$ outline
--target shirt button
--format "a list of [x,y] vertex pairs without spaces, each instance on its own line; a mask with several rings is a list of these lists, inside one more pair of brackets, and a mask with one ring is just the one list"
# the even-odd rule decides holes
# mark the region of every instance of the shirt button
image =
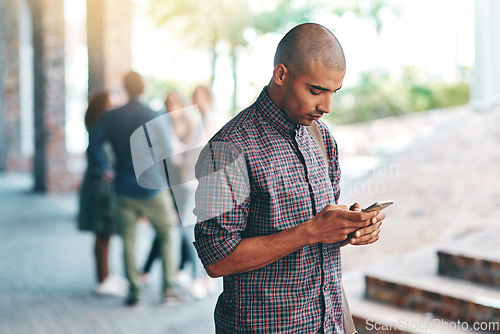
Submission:
[[323,288],[324,291],[327,291],[329,286],[327,285],[329,284],[325,284]]
[[330,324],[328,320],[326,320],[324,326],[325,328],[329,326],[329,324]]

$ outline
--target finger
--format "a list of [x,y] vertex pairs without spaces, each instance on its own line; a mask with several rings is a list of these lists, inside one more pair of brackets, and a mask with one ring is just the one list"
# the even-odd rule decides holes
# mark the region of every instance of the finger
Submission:
[[349,210],[354,211],[361,211],[362,209],[359,203],[355,202],[357,203],[355,203],[352,205],[351,206],[349,209]]
[[360,241],[358,240],[357,242],[353,243],[353,245],[360,246],[369,245],[374,243],[378,241],[379,240],[379,236],[376,237],[369,240],[364,241]]
[[324,208],[328,210],[333,210],[340,209],[347,210],[347,206],[345,205],[329,204]]
[[[380,228],[381,224],[381,222],[378,223],[363,229],[358,230],[354,235],[355,235],[357,239],[360,239],[365,240],[374,237],[379,234],[380,234],[381,230]],[[357,233],[359,230],[360,234],[358,235]]]
[[379,212],[376,217],[372,219],[372,223],[374,224],[378,222],[381,222],[384,218],[385,220],[385,214],[383,212]]
[[369,225],[368,227],[357,230],[353,235],[355,236],[353,237],[359,238],[364,236],[369,235],[373,233],[378,230],[379,232],[377,233],[380,233],[380,227],[382,223],[383,222],[377,222],[379,223]]
[[378,221],[383,221],[381,220],[385,219],[385,214],[383,212],[379,212],[376,217]]
[[365,245],[370,244],[376,242],[379,238],[380,230],[378,229],[371,233],[358,238],[355,238],[355,245]]
[[354,233],[354,237],[358,238],[363,236],[368,235],[372,233],[378,229],[378,225],[376,224],[374,225],[370,225],[367,227],[359,229]]
[[342,229],[349,230],[349,233],[357,231],[367,227],[371,225],[370,220],[363,220],[360,221],[356,220],[357,221],[351,220],[343,220],[340,226],[338,226]]
[[369,212],[362,212],[350,211],[347,211],[343,212],[343,218],[352,221],[365,221],[370,220],[376,216],[378,212],[373,211]]

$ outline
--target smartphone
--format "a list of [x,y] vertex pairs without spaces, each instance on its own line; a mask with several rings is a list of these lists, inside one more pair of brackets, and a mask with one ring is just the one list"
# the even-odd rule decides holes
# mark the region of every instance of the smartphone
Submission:
[[379,201],[374,203],[363,210],[361,211],[364,212],[376,211],[378,212],[389,206],[393,204],[393,201],[391,200],[387,200],[383,201]]

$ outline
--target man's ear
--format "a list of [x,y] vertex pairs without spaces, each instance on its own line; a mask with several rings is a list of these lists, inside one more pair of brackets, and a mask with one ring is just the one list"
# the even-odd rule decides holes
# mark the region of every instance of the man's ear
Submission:
[[280,63],[276,65],[273,72],[273,80],[276,85],[281,86],[282,86],[288,74],[288,70],[284,64]]

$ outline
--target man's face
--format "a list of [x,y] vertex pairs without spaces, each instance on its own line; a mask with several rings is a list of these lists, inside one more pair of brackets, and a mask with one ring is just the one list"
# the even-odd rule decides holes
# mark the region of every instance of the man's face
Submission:
[[328,69],[319,61],[311,61],[309,69],[300,73],[288,73],[283,83],[283,92],[280,107],[287,115],[290,120],[294,123],[307,126],[312,124],[313,120],[317,120],[324,114],[330,112],[333,94],[341,88],[343,80],[346,71],[333,71]]

